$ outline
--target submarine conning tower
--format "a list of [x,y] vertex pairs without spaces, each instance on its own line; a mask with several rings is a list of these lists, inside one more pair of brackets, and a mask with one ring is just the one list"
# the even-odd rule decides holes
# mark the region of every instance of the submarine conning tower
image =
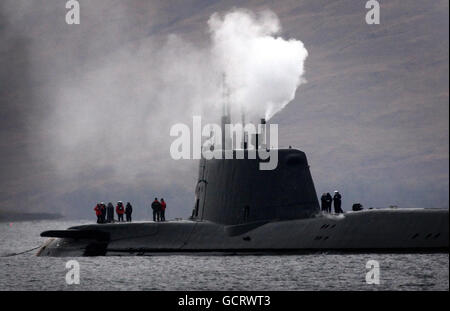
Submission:
[[290,148],[288,149],[275,149],[278,153],[278,166],[273,170],[260,170],[261,158],[251,159],[246,156],[244,159],[218,159],[200,159],[198,180],[195,191],[196,198],[192,218],[198,220],[205,220],[226,225],[234,225],[254,222],[298,219],[312,217],[320,211],[319,203],[305,153],[299,150]]
[[[233,152],[233,159],[210,159],[200,158],[198,179],[195,191],[195,203],[192,218],[196,220],[204,220],[226,225],[237,225],[247,223],[298,219],[312,217],[320,211],[319,203],[305,153],[296,149],[265,149],[271,144],[267,138],[269,130],[266,126],[266,121],[263,117],[260,121],[261,126],[253,137],[249,137],[244,129],[242,145],[245,159],[237,159],[236,154],[237,150],[231,145]],[[224,155],[226,146],[226,140],[232,140],[231,133],[226,132],[225,125],[231,123],[230,102],[229,90],[226,84],[226,78],[224,74],[223,79],[223,108],[221,120],[222,138],[221,136],[222,155]],[[278,160],[276,168],[272,170],[260,170],[260,162],[265,162],[257,156],[253,158],[248,156],[248,144],[250,139],[254,140],[254,150],[264,149],[277,152]],[[245,128],[245,115],[242,110],[242,127]],[[235,148],[239,148],[236,144]]]
[[305,153],[296,149],[278,149],[278,166],[273,170],[259,170],[259,159],[222,159],[200,160],[198,180],[195,193],[196,197],[193,218],[199,220],[206,220],[227,225],[233,225],[261,221],[287,220],[311,217],[319,212],[320,208],[311,174]]

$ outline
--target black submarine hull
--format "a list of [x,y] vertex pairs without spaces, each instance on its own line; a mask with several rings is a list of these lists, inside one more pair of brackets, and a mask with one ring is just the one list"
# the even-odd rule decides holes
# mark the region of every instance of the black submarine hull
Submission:
[[51,238],[37,253],[41,256],[67,256],[144,255],[168,253],[279,253],[327,251],[448,251],[449,217],[448,209],[409,209],[397,208],[365,210],[336,215],[321,213],[316,192],[305,153],[295,149],[277,149],[277,167],[272,170],[261,170],[259,164],[264,161],[258,158],[200,160],[198,179],[195,191],[195,203],[190,220],[178,221],[104,224],[94,224],[74,227],[67,230],[42,232],[42,236]]
[[373,209],[336,215],[320,214],[310,218],[278,221],[260,221],[234,225],[222,225],[208,221],[177,221],[110,224],[96,224],[73,227],[68,230],[43,232],[41,236],[52,236],[38,252],[39,256],[71,257],[86,256],[121,256],[194,253],[195,254],[251,254],[331,252],[448,252],[448,210],[442,209]]

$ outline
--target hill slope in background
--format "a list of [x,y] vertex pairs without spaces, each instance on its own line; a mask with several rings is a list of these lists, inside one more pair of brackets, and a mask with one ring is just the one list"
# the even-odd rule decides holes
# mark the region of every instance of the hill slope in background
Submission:
[[[76,174],[61,174],[40,148],[55,133],[43,131],[47,116],[54,108],[48,95],[60,90],[60,80],[65,79],[79,87],[97,67],[106,66],[108,60],[124,48],[141,47],[148,41],[165,42],[169,34],[176,34],[193,45],[206,46],[209,39],[206,24],[211,14],[239,7],[255,10],[269,8],[280,17],[283,37],[301,39],[310,54],[305,62],[307,83],[300,86],[293,101],[270,121],[279,124],[281,145],[292,145],[307,153],[318,193],[339,189],[343,195],[344,210],[359,201],[366,206],[449,207],[449,161],[448,40],[449,30],[448,1],[382,1],[381,6],[381,25],[369,25],[365,23],[366,10],[362,1],[159,1],[119,0],[82,3],[82,23],[75,28],[64,24],[65,7],[55,0],[7,1],[0,3],[0,69],[0,204],[1,212],[54,212],[73,217],[91,216],[93,204],[99,200],[131,200],[137,207],[137,217],[145,216],[148,211],[143,209],[155,195],[162,196],[169,202],[168,217],[188,216],[192,207],[197,166],[191,161],[179,161],[163,167],[152,155],[152,149],[131,159],[130,167],[139,167],[139,174],[130,182],[111,173],[115,163],[107,163],[94,171],[81,166]],[[129,78],[118,75],[110,79],[119,86]],[[92,152],[102,152],[102,146],[92,146]],[[111,120],[106,127],[115,125],[117,120]]]

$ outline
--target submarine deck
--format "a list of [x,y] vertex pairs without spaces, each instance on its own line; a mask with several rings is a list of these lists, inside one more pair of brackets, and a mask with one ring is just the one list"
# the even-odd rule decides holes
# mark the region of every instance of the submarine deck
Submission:
[[72,227],[67,230],[42,232],[41,236],[52,237],[37,253],[41,256],[87,256],[110,255],[139,255],[191,253],[218,253],[222,254],[245,253],[298,253],[324,251],[339,252],[423,252],[448,251],[448,209],[372,209],[336,215],[321,213],[312,218],[286,220],[278,221],[274,220],[254,222],[227,226],[207,221],[182,220],[161,222],[145,222],[102,224],[91,224]]

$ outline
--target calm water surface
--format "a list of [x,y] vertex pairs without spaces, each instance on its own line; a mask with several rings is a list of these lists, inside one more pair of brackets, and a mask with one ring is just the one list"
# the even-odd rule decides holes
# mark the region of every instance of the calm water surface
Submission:
[[[34,251],[14,256],[4,257],[6,255],[31,249],[43,243],[45,239],[38,236],[40,232],[51,229],[65,229],[71,226],[86,223],[86,221],[31,221],[33,222],[0,223],[0,290],[445,290],[449,291],[449,254],[332,254],[249,256],[184,256],[118,257],[94,257],[64,258],[36,257]],[[80,264],[80,285],[66,285],[65,276],[68,270],[64,266],[69,259],[76,259]],[[380,262],[380,285],[369,285],[365,283],[366,262],[372,259]]]

